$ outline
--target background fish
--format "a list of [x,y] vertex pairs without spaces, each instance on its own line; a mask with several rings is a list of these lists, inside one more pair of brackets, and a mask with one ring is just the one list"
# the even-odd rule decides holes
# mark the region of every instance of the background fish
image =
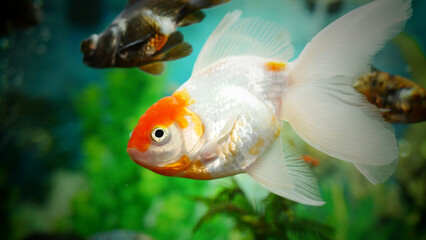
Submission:
[[375,104],[379,109],[386,120],[392,123],[414,123],[426,120],[426,92],[424,88],[409,79],[396,75],[392,75],[388,73],[380,71],[374,69],[371,73],[362,76],[355,82],[354,86],[357,91],[365,95],[370,103]]
[[293,130],[308,144],[328,155],[351,163],[373,184],[385,182],[395,171],[398,161],[398,145],[392,126],[377,116],[380,112],[352,87],[358,76],[368,70],[370,60],[385,44],[404,28],[406,21],[412,16],[411,0],[376,0],[348,13],[329,25],[315,36],[305,47],[299,56],[291,62],[294,50],[288,35],[280,26],[258,20],[240,18],[241,12],[235,11],[226,15],[207,40],[195,63],[191,77],[170,96],[163,98],[153,105],[142,115],[129,140],[127,150],[132,160],[141,166],[163,175],[196,179],[213,179],[246,173],[261,186],[273,193],[304,204],[315,205],[324,205],[315,178],[305,160],[283,140],[289,132],[282,130],[283,123],[288,122]]
[[205,15],[200,9],[207,8],[230,1],[228,0],[130,0],[125,8],[109,26],[100,34],[94,34],[81,43],[81,50],[84,55],[83,61],[86,65],[96,68],[123,67],[138,67],[142,70],[152,74],[157,74],[161,73],[164,67],[163,61],[173,60],[187,56],[192,52],[192,48],[190,44],[183,41],[183,35],[178,31],[176,31],[177,27],[190,25],[202,21]]

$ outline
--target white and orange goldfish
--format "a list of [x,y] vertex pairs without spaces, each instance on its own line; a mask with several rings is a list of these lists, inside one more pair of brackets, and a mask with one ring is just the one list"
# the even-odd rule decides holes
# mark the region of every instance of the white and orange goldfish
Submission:
[[127,151],[134,162],[161,175],[198,179],[213,179],[246,173],[263,187],[276,194],[304,204],[317,205],[323,204],[316,181],[307,163],[293,149],[282,143],[285,132],[281,130],[282,122],[287,121],[299,136],[312,146],[329,155],[351,163],[374,184],[386,181],[396,168],[398,157],[397,142],[391,125],[383,120],[378,109],[352,87],[356,79],[367,71],[372,57],[391,39],[403,29],[407,19],[412,15],[411,0],[375,0],[343,16],[318,33],[306,46],[298,58],[290,62],[293,52],[290,38],[280,26],[254,19],[242,19],[240,10],[227,14],[208,39],[195,64],[192,75],[173,95],[159,100],[142,115],[130,138]]

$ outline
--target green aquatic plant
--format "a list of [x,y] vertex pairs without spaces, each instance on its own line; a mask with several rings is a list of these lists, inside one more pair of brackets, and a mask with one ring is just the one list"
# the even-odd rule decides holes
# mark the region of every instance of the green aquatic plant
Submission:
[[85,185],[76,194],[73,200],[72,207],[71,225],[74,231],[79,234],[85,236],[114,229],[124,229],[142,232],[152,236],[157,239],[188,239],[192,234],[189,226],[195,224],[202,209],[188,197],[191,193],[203,194],[208,182],[166,177],[156,174],[137,165],[129,158],[126,151],[129,135],[142,113],[151,105],[164,95],[165,83],[165,77],[152,77],[143,74],[136,70],[112,70],[107,72],[104,86],[96,85],[90,85],[75,100],[75,107],[82,120],[83,128],[83,140],[82,145],[83,153],[81,174],[85,180]]
[[73,202],[73,223],[75,231],[83,235],[88,235],[93,233],[122,227],[132,229],[139,229],[141,220],[149,204],[148,200],[139,194],[140,188],[138,181],[142,178],[139,170],[127,157],[126,150],[126,140],[131,130],[131,123],[137,121],[136,112],[141,111],[149,105],[151,101],[161,96],[161,87],[162,81],[157,79],[156,85],[150,85],[149,79],[138,77],[136,72],[112,71],[107,73],[105,86],[93,85],[87,87],[75,101],[75,107],[82,118],[84,135],[83,146],[83,168],[82,172],[87,182],[86,186],[77,193]]
[[296,215],[295,205],[299,204],[273,194],[269,194],[263,201],[261,211],[253,206],[237,183],[236,181],[232,181],[232,185],[221,190],[214,197],[195,197],[196,200],[205,204],[208,209],[195,226],[193,231],[199,231],[202,226],[215,217],[225,215],[234,220],[235,224],[234,228],[238,231],[242,233],[241,236],[245,236],[244,239],[332,239],[333,233],[333,229],[320,221],[315,221]]
[[413,78],[417,83],[425,87],[426,83],[426,58],[419,43],[415,40],[413,36],[412,36],[407,33],[403,32],[396,37],[393,41],[398,47],[400,49],[403,56],[408,65],[411,66],[410,71]]

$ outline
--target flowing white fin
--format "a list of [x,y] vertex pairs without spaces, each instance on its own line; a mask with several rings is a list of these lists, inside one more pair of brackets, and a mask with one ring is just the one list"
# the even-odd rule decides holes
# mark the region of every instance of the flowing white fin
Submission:
[[316,35],[306,46],[298,58],[293,62],[291,75],[296,80],[292,83],[301,84],[310,81],[322,79],[337,76],[346,76],[351,78],[346,80],[352,83],[355,81],[352,77],[362,74],[366,71],[373,56],[385,45],[387,41],[393,38],[402,31],[408,18],[412,16],[411,0],[377,0],[360,7],[348,13],[329,25]]
[[246,18],[240,18],[242,11],[236,10],[226,15],[209,37],[202,49],[195,63],[192,75],[195,75],[211,64],[221,59],[232,56],[257,56],[274,59],[286,62],[293,57],[294,49],[291,43],[291,39],[282,26],[274,23],[258,19]]
[[308,165],[287,143],[283,145],[282,132],[279,137],[269,149],[255,162],[246,169],[246,172],[257,182],[262,186],[273,193],[297,202],[310,205],[322,205],[325,203],[321,198],[317,182]]
[[396,159],[388,165],[382,166],[376,166],[361,164],[354,164],[357,169],[371,182],[374,184],[377,184],[385,182],[394,172],[398,164],[398,159]]
[[376,107],[368,103],[364,97],[354,90],[353,83],[359,75],[366,71],[373,55],[377,53],[384,45],[386,41],[392,38],[403,29],[406,21],[412,14],[411,5],[411,0],[376,0],[345,15],[331,24],[315,36],[295,61],[288,66],[290,86],[283,99],[280,115],[280,119],[288,121],[297,134],[314,147],[334,157],[354,163],[359,170],[373,183],[383,182],[390,176],[396,165],[394,163],[398,157],[398,151],[396,139],[391,125],[385,122]]
[[238,174],[233,176],[234,180],[235,180],[247,199],[250,203],[255,211],[259,213],[263,213],[265,208],[264,209],[265,205],[263,201],[270,193],[271,192],[267,190],[261,186],[255,181],[247,174]]

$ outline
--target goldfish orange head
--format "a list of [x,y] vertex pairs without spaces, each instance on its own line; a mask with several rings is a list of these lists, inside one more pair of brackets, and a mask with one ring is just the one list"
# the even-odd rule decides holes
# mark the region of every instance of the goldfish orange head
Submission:
[[139,121],[132,133],[129,141],[127,150],[130,157],[138,164],[160,174],[170,176],[177,176],[190,166],[191,162],[190,158],[188,157],[201,140],[204,130],[203,124],[198,116],[187,108],[193,102],[185,91],[180,91],[170,96],[162,99],[149,108]]

